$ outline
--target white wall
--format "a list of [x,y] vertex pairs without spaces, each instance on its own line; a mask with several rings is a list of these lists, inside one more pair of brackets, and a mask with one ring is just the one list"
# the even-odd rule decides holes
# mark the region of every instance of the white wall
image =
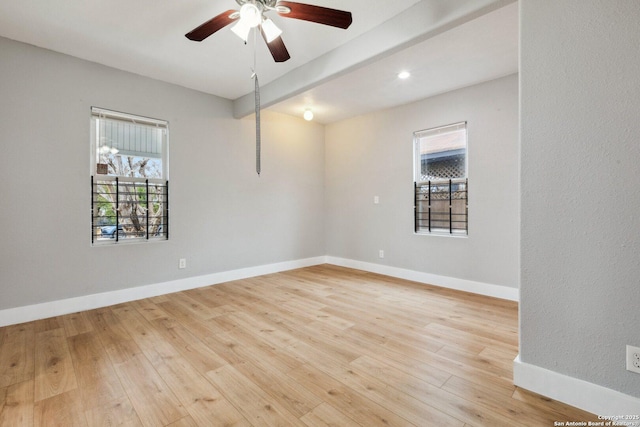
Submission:
[[[255,174],[255,133],[252,119],[234,120],[230,101],[9,40],[0,38],[0,210],[2,237],[0,241],[0,310],[242,268],[324,255],[323,205],[324,127],[288,116],[265,112],[263,116],[263,161],[261,178]],[[90,245],[89,129],[91,105],[170,121],[170,241],[158,243],[96,247]],[[187,258],[187,270],[178,270],[178,258]]]
[[[357,117],[326,126],[326,246],[328,255],[498,286],[517,288],[519,279],[518,118],[518,79],[517,74],[448,93],[403,106]],[[413,217],[413,132],[462,121],[468,121],[469,238],[415,235]],[[378,259],[378,249],[385,250],[385,259]],[[380,196],[380,204],[374,205],[373,197]]]
[[[590,1],[576,0],[521,0],[521,213],[521,362],[640,398],[640,375],[625,371],[625,344],[640,346],[640,188],[637,181],[640,174],[640,56],[637,51],[640,44],[640,2],[633,0]],[[640,413],[640,403],[635,404],[636,414]],[[583,386],[573,394],[583,394]]]

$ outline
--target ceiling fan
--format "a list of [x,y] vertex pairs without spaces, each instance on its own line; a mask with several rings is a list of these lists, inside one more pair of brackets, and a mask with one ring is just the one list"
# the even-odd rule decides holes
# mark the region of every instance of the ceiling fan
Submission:
[[216,32],[236,21],[238,22],[230,29],[246,42],[252,28],[258,27],[273,57],[276,62],[286,62],[290,57],[284,42],[280,36],[282,32],[271,19],[266,17],[265,13],[274,11],[283,17],[308,21],[344,29],[348,28],[352,22],[352,16],[350,12],[313,5],[287,1],[271,0],[235,0],[240,6],[240,10],[228,10],[218,15],[186,34],[187,38],[194,41],[202,41]]

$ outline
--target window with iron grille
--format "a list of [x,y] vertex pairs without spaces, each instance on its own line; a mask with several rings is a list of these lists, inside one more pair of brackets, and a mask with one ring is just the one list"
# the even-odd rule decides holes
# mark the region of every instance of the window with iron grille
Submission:
[[153,240],[167,240],[169,235],[168,122],[160,120],[111,111],[93,107],[91,111],[91,236],[93,244],[110,244],[124,242],[139,242]]
[[468,235],[468,214],[467,137],[466,122],[453,124],[420,131],[414,133],[414,232],[419,233],[432,233],[456,235]]

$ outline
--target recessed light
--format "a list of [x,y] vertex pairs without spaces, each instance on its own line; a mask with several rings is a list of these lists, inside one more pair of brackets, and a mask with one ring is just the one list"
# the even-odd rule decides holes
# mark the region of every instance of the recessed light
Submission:
[[303,116],[305,120],[309,121],[313,120],[314,116],[313,111],[312,113],[311,109],[306,109],[304,112]]
[[410,77],[411,73],[407,71],[403,71],[397,74],[398,78],[402,79],[406,79]]

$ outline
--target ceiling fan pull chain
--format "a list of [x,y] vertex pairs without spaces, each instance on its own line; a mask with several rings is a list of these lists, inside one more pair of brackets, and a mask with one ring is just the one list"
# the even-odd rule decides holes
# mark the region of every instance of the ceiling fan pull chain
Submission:
[[256,127],[256,171],[259,177],[260,176],[261,170],[261,141],[260,118],[260,90],[258,77],[257,72],[256,63],[257,29],[254,32],[254,58],[253,77],[255,80],[255,85],[254,89],[255,93],[255,105]]
[[255,104],[256,126],[256,171],[259,177],[260,176],[261,170],[261,142],[260,119],[260,91],[258,78],[257,74],[254,75],[255,83]]

